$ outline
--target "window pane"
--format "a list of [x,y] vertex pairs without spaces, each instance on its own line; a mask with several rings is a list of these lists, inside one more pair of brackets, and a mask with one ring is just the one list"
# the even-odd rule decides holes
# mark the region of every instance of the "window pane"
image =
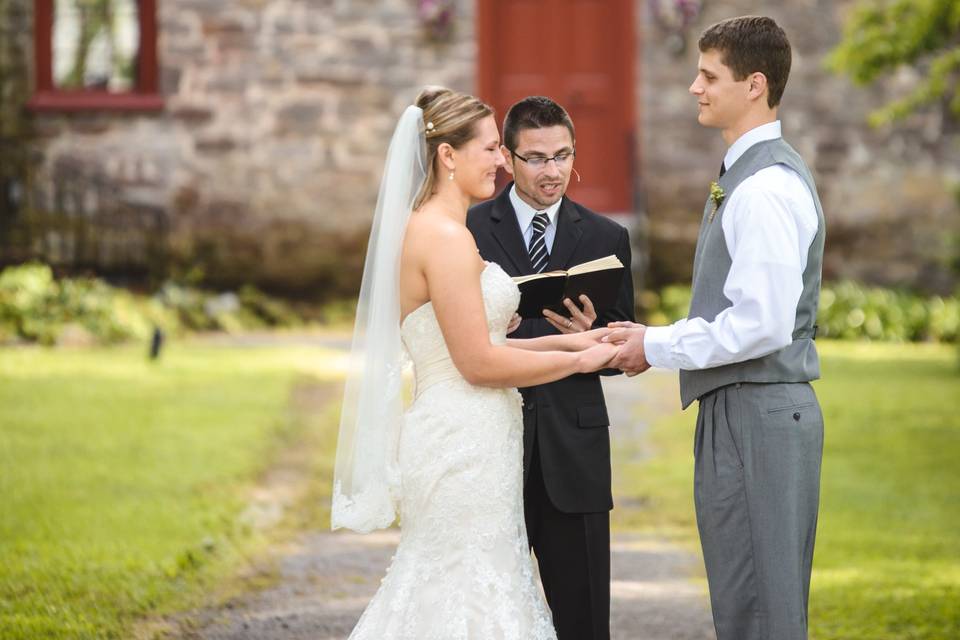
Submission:
[[136,0],[55,0],[53,22],[52,48],[54,83],[60,89],[97,89],[119,92],[129,91],[135,88],[137,66],[136,62],[140,36]]

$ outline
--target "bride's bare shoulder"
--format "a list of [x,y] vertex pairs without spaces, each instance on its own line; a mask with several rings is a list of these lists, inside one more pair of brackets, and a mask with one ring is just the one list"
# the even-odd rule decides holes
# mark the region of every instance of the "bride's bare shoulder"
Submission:
[[480,256],[473,236],[463,223],[441,212],[422,210],[412,214],[406,232],[404,256],[418,266],[430,280],[447,277],[460,278],[468,278],[482,271],[484,264]]
[[406,230],[406,240],[409,245],[418,246],[427,246],[433,253],[440,247],[447,249],[461,249],[465,247],[471,247],[475,249],[476,245],[472,235],[465,225],[435,210],[425,209],[412,213]]

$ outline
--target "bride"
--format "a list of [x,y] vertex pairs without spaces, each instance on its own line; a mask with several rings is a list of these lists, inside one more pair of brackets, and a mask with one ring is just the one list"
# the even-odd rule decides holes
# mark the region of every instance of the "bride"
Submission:
[[[496,263],[484,263],[464,222],[471,201],[489,198],[494,194],[496,170],[504,163],[492,109],[472,96],[441,88],[426,88],[401,117],[391,141],[368,248],[340,426],[331,525],[365,532],[390,526],[400,512],[401,540],[387,575],[350,636],[351,640],[556,639],[550,615],[534,578],[523,517],[521,397],[514,387],[535,385],[602,368],[616,354],[617,346],[596,343],[600,331],[508,341],[519,299],[517,286]],[[404,356],[413,361],[416,388],[412,405],[403,412],[400,375]]]

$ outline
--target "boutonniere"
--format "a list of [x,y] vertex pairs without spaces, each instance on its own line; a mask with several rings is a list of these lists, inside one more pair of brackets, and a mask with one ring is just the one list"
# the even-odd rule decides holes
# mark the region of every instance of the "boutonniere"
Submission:
[[710,214],[708,222],[712,222],[715,214],[725,199],[725,192],[720,186],[717,181],[712,181],[710,187],[710,198],[714,204],[713,209]]

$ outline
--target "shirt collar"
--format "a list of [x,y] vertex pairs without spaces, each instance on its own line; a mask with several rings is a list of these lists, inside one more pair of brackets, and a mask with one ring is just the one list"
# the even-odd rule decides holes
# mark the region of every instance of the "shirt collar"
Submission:
[[[539,210],[535,209],[521,199],[517,193],[515,183],[509,193],[510,200],[516,215],[521,231],[525,231],[532,223],[534,217]],[[560,206],[562,202],[562,198],[545,210],[548,216],[551,225],[555,226],[557,214]]]
[[781,136],[781,123],[778,119],[774,121],[764,124],[754,128],[741,135],[728,149],[724,158],[724,165],[726,169],[730,169],[737,160],[753,145],[763,141],[780,138]]

